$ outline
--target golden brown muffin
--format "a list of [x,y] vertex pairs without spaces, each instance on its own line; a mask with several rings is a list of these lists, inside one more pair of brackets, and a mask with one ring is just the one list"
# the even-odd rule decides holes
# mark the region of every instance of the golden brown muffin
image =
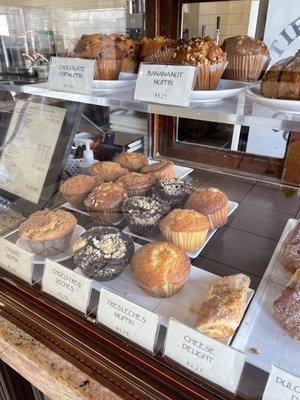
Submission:
[[60,185],[60,191],[64,197],[69,203],[75,207],[80,209],[84,209],[84,201],[92,190],[95,187],[101,183],[101,179],[94,176],[86,175],[80,175],[69,178]]
[[77,222],[76,218],[69,212],[61,210],[53,210],[45,209],[45,210],[34,212],[26,221],[22,223],[19,229],[19,235],[21,239],[25,241],[35,254],[38,254],[44,256],[51,256],[67,249],[70,243],[71,238]]
[[227,54],[228,64],[224,73],[224,77],[228,79],[247,81],[257,81],[269,57],[269,51],[265,43],[257,39],[247,36],[236,36],[225,39],[221,47]]
[[174,209],[165,217],[160,221],[159,226],[163,239],[176,245],[184,251],[192,251],[201,247],[204,242],[210,227],[210,222],[206,216],[193,210]]
[[146,196],[148,193],[151,187],[155,181],[155,179],[153,176],[147,175],[142,174],[134,172],[131,172],[125,175],[124,175],[115,182],[120,183],[124,186],[124,187],[128,196],[130,197],[135,196]]
[[133,39],[126,35],[118,34],[114,33],[109,35],[110,38],[112,38],[122,53],[122,60],[121,71],[133,73],[136,72],[137,67],[138,63],[138,58],[140,46],[139,42],[133,40]]
[[89,170],[89,175],[97,177],[101,179],[105,182],[113,182],[122,176],[128,173],[128,169],[122,167],[117,163],[109,161],[105,161],[101,162],[98,162],[92,165]]
[[141,288],[147,293],[152,296],[159,297],[169,297],[180,291],[188,278],[190,272],[191,266],[190,260],[184,252],[172,243],[162,242],[155,242],[153,243],[149,243],[140,248],[133,256],[130,264],[132,273]]
[[140,57],[142,61],[149,62],[163,63],[167,63],[174,62],[173,57],[174,52],[176,48],[176,41],[162,36],[158,36],[152,39],[150,38],[144,38],[140,40],[141,48]]
[[171,161],[166,160],[158,162],[157,162],[144,167],[140,170],[141,173],[146,174],[152,175],[154,176],[156,180],[160,180],[164,179],[173,178],[175,177],[174,167],[174,163]]
[[216,229],[222,226],[227,222],[228,212],[228,199],[226,195],[217,188],[199,188],[192,193],[185,204],[185,209],[192,209],[201,213],[208,217],[211,225],[211,229]]
[[284,59],[276,63],[267,71],[262,80],[261,85],[261,94],[266,97],[290,100],[300,100],[300,50],[295,55]]
[[122,184],[113,182],[108,183],[103,183],[95,188],[93,190],[85,201],[85,206],[89,212],[90,216],[95,219],[102,224],[109,224],[117,221],[120,217],[120,208],[126,196],[125,190]]
[[146,166],[150,163],[149,162],[148,158],[144,155],[140,153],[134,153],[122,152],[118,154],[115,156],[114,161],[115,162],[122,166],[120,167],[126,168],[131,172],[139,172],[142,167]]
[[288,272],[295,273],[300,267],[300,221],[297,222],[293,229],[290,230],[284,240],[280,250],[279,259],[281,263],[285,268]]
[[226,53],[209,37],[196,37],[181,43],[177,48],[173,56],[174,60],[180,64],[187,65],[193,65],[197,67],[197,72],[194,90],[211,90],[216,88],[219,82],[227,64],[227,60]]

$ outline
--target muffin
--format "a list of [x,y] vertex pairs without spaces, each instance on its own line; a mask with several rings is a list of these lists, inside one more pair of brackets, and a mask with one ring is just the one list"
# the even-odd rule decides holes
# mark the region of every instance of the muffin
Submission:
[[90,167],[89,171],[89,175],[97,177],[101,179],[105,182],[111,182],[115,181],[122,176],[128,173],[128,169],[122,167],[117,163],[109,161],[102,161],[104,162],[99,162],[95,163]]
[[107,225],[117,221],[121,218],[120,208],[123,202],[126,197],[125,190],[122,184],[114,183],[104,183],[93,189],[84,203],[92,219],[96,220],[99,224]]
[[257,81],[269,58],[269,51],[265,43],[261,41],[248,36],[236,36],[225,39],[221,47],[227,54],[228,64],[224,73],[224,78],[245,81]]
[[167,202],[172,208],[179,207],[184,204],[189,195],[195,190],[191,185],[178,178],[171,178],[169,179],[165,179],[158,182],[152,187],[152,193],[154,198]]
[[162,36],[158,36],[152,39],[150,38],[144,38],[140,40],[141,48],[140,57],[142,61],[148,62],[159,63],[174,63],[173,55],[176,48],[176,41]]
[[146,196],[150,190],[151,187],[155,181],[154,177],[150,175],[146,175],[134,172],[131,172],[127,174],[116,180],[117,183],[121,183],[124,187],[128,196],[130,197],[135,196]]
[[99,281],[108,281],[114,279],[121,274],[125,267],[129,264],[134,252],[134,244],[131,238],[116,228],[112,227],[107,227],[99,226],[90,229],[81,235],[72,245],[75,265],[80,268],[85,275],[90,278]]
[[175,62],[185,65],[193,65],[197,67],[196,76],[194,86],[194,90],[212,90],[216,89],[222,76],[227,64],[227,60],[226,53],[209,37],[196,37],[182,43],[178,46],[174,55]]
[[156,162],[147,166],[143,167],[140,171],[142,174],[148,174],[154,176],[156,180],[159,180],[171,178],[175,177],[174,167],[174,163],[172,161],[164,160],[165,161]]
[[140,153],[134,153],[122,152],[118,154],[114,157],[114,162],[118,163],[121,167],[128,169],[131,172],[139,172],[141,168],[148,165],[150,163],[149,162],[148,158],[144,155]]
[[67,201],[76,208],[80,209],[84,209],[84,202],[88,195],[92,190],[95,187],[101,183],[101,179],[93,176],[85,175],[79,175],[70,178],[63,182],[60,186],[59,190]]
[[176,245],[184,251],[193,251],[202,246],[206,238],[208,231],[210,228],[210,223],[207,217],[197,211],[186,209],[187,210],[179,209],[174,209],[165,217],[160,221],[159,226],[163,239]]
[[113,39],[107,35],[95,33],[97,34],[83,35],[74,48],[74,55],[81,58],[96,59],[95,70],[95,80],[117,80],[121,69],[122,61],[122,53],[121,51]]
[[131,271],[139,286],[148,294],[155,297],[169,297],[180,291],[188,278],[190,272],[191,266],[190,260],[184,252],[172,243],[162,242],[155,242],[153,243],[148,243],[135,252],[130,263]]
[[157,225],[160,220],[170,211],[169,205],[161,201],[148,197],[138,196],[134,196],[124,201],[122,208],[122,210],[125,214],[127,223],[131,231],[140,234],[144,234],[150,229]]
[[67,250],[70,244],[71,238],[77,223],[76,218],[69,212],[61,210],[52,210],[47,209],[35,212],[24,222],[21,225],[19,229],[19,236],[30,248],[35,254],[45,257],[51,257]]
[[279,257],[280,262],[284,267],[287,271],[294,274],[300,267],[300,220],[298,220],[294,227],[289,231],[285,238],[283,242],[280,250]]
[[120,50],[122,54],[122,59],[121,70],[122,72],[135,73],[137,69],[138,63],[139,47],[140,49],[139,43],[134,40],[128,36],[114,33],[108,36],[113,39],[117,46]]
[[185,205],[184,209],[192,209],[201,213],[208,217],[212,229],[216,229],[223,226],[227,222],[228,214],[228,199],[226,195],[217,188],[201,188],[195,190],[188,199]]

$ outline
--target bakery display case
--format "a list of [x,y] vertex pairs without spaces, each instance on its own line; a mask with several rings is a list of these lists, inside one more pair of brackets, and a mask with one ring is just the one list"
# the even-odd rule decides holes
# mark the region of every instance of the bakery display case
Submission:
[[[143,26],[132,32],[130,4],[124,16],[121,2],[109,12],[112,17],[129,23],[130,28],[125,29],[96,32],[93,26],[73,39],[69,36],[51,46],[62,45],[49,60],[49,78],[27,83],[4,74],[0,85],[0,313],[124,399],[285,399],[298,400],[300,372],[299,358],[300,318],[299,237],[300,233],[299,162],[299,53],[274,61],[271,44],[245,34],[238,37],[221,25],[224,18],[217,15],[216,35],[203,36],[212,27],[200,26],[202,2],[156,2],[151,12],[149,2],[135,6],[136,15],[144,12],[147,38]],[[265,129],[284,138],[284,155],[275,142],[269,141],[270,153],[265,152]],[[234,2],[221,1],[215,12],[224,13]],[[185,77],[190,87],[185,93],[176,79]],[[177,16],[175,25],[162,25],[169,14]],[[247,24],[250,30],[255,10],[250,3]],[[192,16],[196,9],[199,14],[196,33]],[[259,150],[249,150],[253,141]],[[184,105],[187,91],[189,106]],[[210,20],[214,21],[215,13],[211,11]],[[56,41],[53,30],[50,41]]]

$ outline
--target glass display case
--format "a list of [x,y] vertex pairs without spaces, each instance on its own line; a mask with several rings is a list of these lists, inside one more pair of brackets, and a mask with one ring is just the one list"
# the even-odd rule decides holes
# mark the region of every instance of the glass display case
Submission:
[[[262,96],[265,69],[292,55],[295,75],[299,74],[295,52],[299,43],[297,20],[275,1],[241,1],[189,2],[172,0],[164,2],[135,2],[107,1],[100,10],[92,1],[85,5],[50,6],[2,7],[8,32],[2,32],[3,60],[0,88],[0,305],[3,316],[24,329],[125,399],[300,399],[300,301],[299,192],[300,174],[299,151],[300,136],[299,101],[299,79],[287,84],[289,97]],[[122,71],[118,79],[92,79],[104,70],[101,57],[79,57],[77,43],[96,32],[102,35],[117,33],[107,39],[114,59],[119,38],[125,33],[135,40],[161,34],[177,40],[176,45],[164,42],[162,52],[173,46],[172,59],[183,51],[186,58],[196,57],[204,42],[221,52],[219,45],[237,35],[256,37],[243,46],[260,46],[260,57],[266,42],[268,55],[255,80],[221,78],[214,89],[196,88],[202,65],[196,65],[189,93],[189,106],[180,105],[181,96],[169,89],[162,94],[174,93],[173,99],[153,96],[152,101],[143,101],[136,95],[136,86],[142,84],[148,97],[152,89],[142,72],[160,65],[161,71],[187,71],[185,63],[163,62],[150,63],[146,56],[134,72]],[[25,76],[15,75],[7,63],[10,43],[15,46],[14,36],[19,28],[32,41],[27,55],[33,58]],[[61,57],[65,64],[77,67],[83,58],[91,60],[92,78],[67,89],[68,75],[61,79],[53,57]],[[286,45],[270,32],[275,17]],[[9,21],[17,21],[22,17],[11,34]],[[209,34],[214,39],[191,39]],[[48,80],[48,63],[39,56],[52,61]]]

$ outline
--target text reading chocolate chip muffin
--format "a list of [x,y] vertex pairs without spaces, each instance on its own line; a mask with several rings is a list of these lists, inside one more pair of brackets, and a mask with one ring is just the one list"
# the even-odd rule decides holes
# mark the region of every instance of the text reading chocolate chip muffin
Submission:
[[34,253],[46,257],[50,257],[56,255],[61,252],[66,250],[70,244],[71,238],[77,223],[76,218],[69,212],[62,210],[53,210],[45,209],[45,210],[34,212],[26,221],[22,223],[19,229],[19,236],[21,240],[25,241]]
[[74,263],[82,270],[85,275],[92,279],[100,281],[106,281],[111,280],[119,276],[125,267],[129,264],[134,252],[134,244],[131,238],[116,228],[99,226],[89,229],[78,238],[73,244]]
[[115,181],[122,176],[128,173],[129,172],[127,168],[124,168],[117,163],[115,162],[108,161],[104,161],[102,162],[98,162],[92,165],[89,170],[89,175],[97,177],[101,179],[105,182],[113,182]]

